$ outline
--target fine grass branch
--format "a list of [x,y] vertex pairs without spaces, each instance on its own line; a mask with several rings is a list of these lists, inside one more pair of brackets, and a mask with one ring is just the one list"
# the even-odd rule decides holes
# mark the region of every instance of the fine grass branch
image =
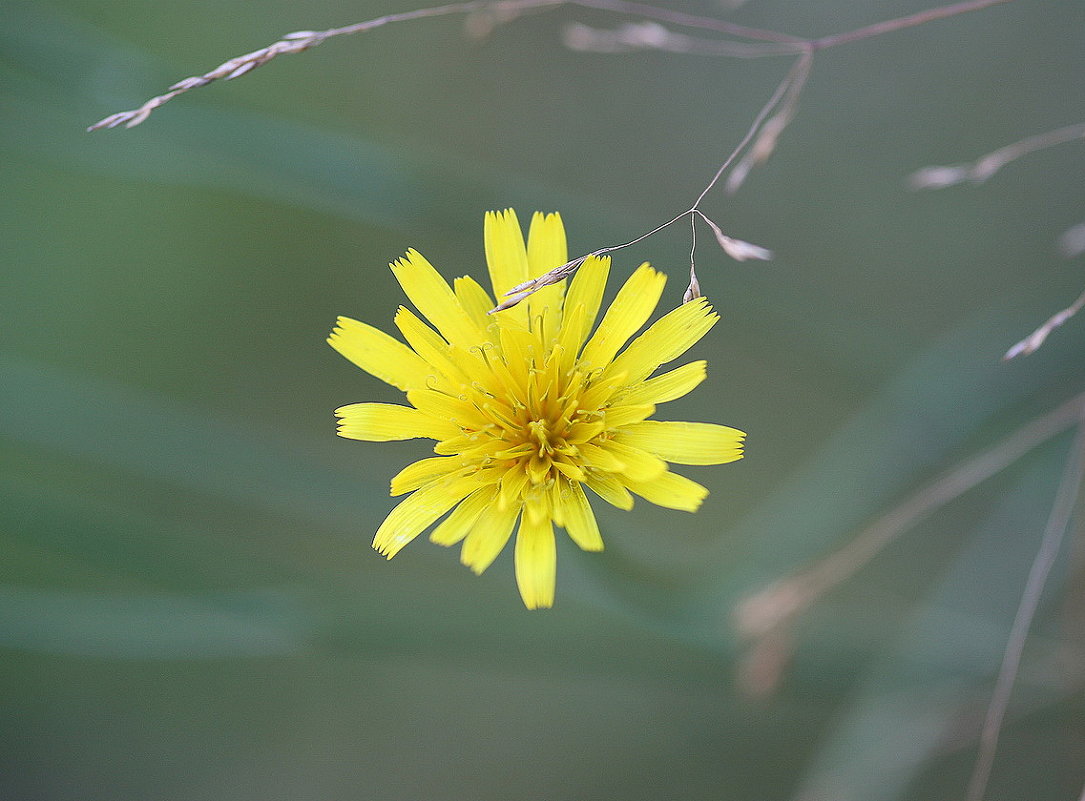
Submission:
[[475,15],[474,31],[485,31],[532,11],[572,6],[619,14],[636,16],[662,23],[723,34],[768,45],[760,49],[744,47],[728,52],[725,42],[719,55],[733,55],[741,57],[798,54],[826,49],[1008,2],[1013,0],[974,0],[942,6],[826,37],[808,39],[779,32],[739,25],[722,20],[626,0],[470,0],[461,2],[384,15],[361,22],[322,31],[300,31],[289,33],[266,47],[230,59],[204,74],[183,79],[172,85],[166,93],[152,98],[137,109],[115,113],[89,126],[88,131],[118,127],[131,128],[144,122],[155,109],[183,93],[205,86],[217,80],[233,80],[283,54],[303,52],[334,37],[366,32],[394,23],[457,15]]
[[[112,114],[88,127],[88,131],[119,127],[132,128],[146,121],[154,110],[184,93],[216,81],[236,79],[282,55],[303,52],[335,37],[367,32],[389,24],[456,15],[468,16],[468,29],[482,35],[527,13],[569,6],[649,19],[656,27],[640,29],[640,45],[681,50],[683,45],[691,52],[702,45],[716,55],[745,58],[787,55],[799,55],[791,70],[756,117],[746,136],[724,161],[689,208],[650,231],[623,244],[603,248],[570,261],[510,291],[493,311],[510,308],[537,290],[571,275],[589,255],[599,255],[619,250],[639,242],[688,216],[691,224],[690,282],[682,298],[687,302],[701,295],[696,273],[696,225],[698,218],[709,225],[722,249],[736,260],[771,258],[770,250],[725,235],[719,226],[707,218],[699,206],[730,166],[735,165],[725,184],[729,194],[738,190],[753,167],[766,162],[796,111],[801,92],[811,69],[815,52],[1009,2],[1013,0],[971,0],[941,6],[837,34],[816,38],[804,38],[628,0],[471,0],[385,15],[351,25],[319,31],[293,31],[266,47],[230,59],[206,73],[181,80],[137,108]],[[592,29],[575,26],[566,30],[565,45],[579,49],[593,49]],[[729,36],[731,40],[708,42],[667,32],[663,24]],[[735,163],[747,144],[750,149]]]
[[801,571],[779,580],[744,598],[736,607],[733,615],[738,631],[750,639],[750,644],[739,665],[738,678],[741,689],[753,697],[763,697],[776,690],[794,650],[793,623],[826,593],[851,577],[891,543],[930,514],[1005,469],[1033,449],[1074,427],[1078,430],[1067,455],[1039,545],[1023,589],[983,721],[978,732],[979,748],[965,795],[965,801],[982,801],[985,795],[1014,684],[1019,673],[1022,656],[1045,586],[1062,547],[1074,512],[1080,500],[1085,472],[1085,392],[1047,413],[1037,417],[988,450],[966,460],[883,515],[837,551]]
[[1085,139],[1085,123],[1078,123],[1031,136],[1004,146],[984,155],[972,162],[954,165],[934,165],[922,168],[909,176],[908,182],[912,189],[939,189],[965,182],[984,183],[1004,167],[1026,155],[1061,144]]
[[737,25],[713,18],[696,16],[672,10],[624,0],[469,0],[465,2],[454,3],[385,15],[350,25],[319,31],[299,31],[286,34],[268,46],[230,59],[204,74],[183,79],[170,86],[167,92],[152,98],[136,109],[115,113],[89,126],[88,131],[119,127],[132,128],[144,122],[154,110],[180,95],[218,80],[231,80],[242,76],[284,54],[303,52],[331,38],[367,32],[389,24],[456,15],[470,15],[474,17],[469,27],[477,33],[487,32],[498,25],[507,23],[531,11],[552,9],[561,6],[577,6],[616,13],[635,15],[671,24],[717,32],[746,39],[787,45],[783,52],[794,53],[804,48],[804,40],[785,34]]
[[1074,511],[1078,503],[1085,474],[1085,424],[1084,419],[1079,426],[1064,466],[1062,475],[1037,553],[1032,564],[1012,626],[980,735],[979,751],[967,790],[966,801],[982,801],[988,785],[1003,724],[1029,632],[1048,578],[1059,554]]
[[[967,182],[976,184],[984,183],[1004,167],[1028,154],[1069,142],[1085,140],[1085,123],[1078,123],[1034,135],[1004,146],[984,155],[972,162],[952,165],[934,165],[922,168],[909,176],[908,183],[914,190],[939,189]],[[1028,355],[1039,349],[1054,329],[1060,326],[1077,313],[1085,304],[1085,292],[1069,306],[1054,314],[1028,336],[1011,346],[1002,357],[1004,361],[1023,355]],[[1059,249],[1065,257],[1070,258],[1085,252],[1085,223],[1070,228],[1060,238]]]
[[775,664],[778,660],[760,649],[778,650],[788,643],[786,633],[797,618],[809,610],[825,594],[854,575],[888,546],[928,516],[1016,462],[1033,449],[1077,425],[1085,424],[1085,393],[1081,393],[1046,414],[1033,419],[987,450],[965,460],[881,515],[836,551],[793,574],[777,580],[739,601],[733,614],[737,630],[751,641],[747,659],[759,664]]

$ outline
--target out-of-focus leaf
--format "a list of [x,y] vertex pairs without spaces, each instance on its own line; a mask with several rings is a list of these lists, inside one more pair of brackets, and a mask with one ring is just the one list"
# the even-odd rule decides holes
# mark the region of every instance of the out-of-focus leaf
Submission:
[[[902,636],[872,663],[838,719],[811,760],[795,797],[808,801],[890,801],[904,797],[905,791],[940,749],[963,742],[971,746],[977,742],[982,715],[1047,518],[1037,514],[1037,497],[1052,499],[1069,437],[1063,437],[1045,449],[1041,457],[1012,470],[1015,478],[992,509],[977,524],[954,559],[945,566],[935,587],[920,602]],[[1061,697],[1065,689],[1056,685],[1036,688],[1019,681],[1016,696],[1040,696],[1049,703]],[[1051,596],[1058,596],[1058,580],[1047,588]]]
[[[21,445],[48,450],[101,467],[120,468],[134,475],[166,481],[179,488],[300,519],[315,520],[342,527],[355,519],[364,497],[359,497],[355,480],[305,460],[304,454],[314,452],[314,443],[293,440],[285,434],[263,436],[245,426],[206,418],[176,404],[87,376],[77,376],[42,365],[0,356],[0,437]],[[378,487],[372,486],[370,499],[380,497]],[[348,504],[342,499],[350,497],[357,500]]]
[[268,595],[211,598],[153,595],[99,595],[58,590],[36,590],[22,587],[0,586],[0,648],[113,659],[175,659],[244,657],[294,653],[306,642],[289,598]]
[[[519,204],[521,208],[559,208],[570,214],[590,208],[585,200],[526,178],[489,175],[414,152],[398,151],[359,136],[332,132],[278,117],[232,108],[212,107],[193,97],[178,101],[184,108],[166,109],[138,130],[88,133],[83,129],[110,104],[138,102],[130,93],[156,91],[168,80],[164,69],[150,69],[150,59],[102,35],[86,22],[50,12],[36,4],[14,3],[0,38],[0,52],[7,53],[12,62],[0,68],[6,88],[0,99],[0,145],[13,152],[111,176],[170,185],[215,187],[371,224],[417,230],[429,226],[457,229],[478,227],[477,212],[454,202],[463,196],[492,196],[494,208]],[[133,74],[145,76],[140,88],[134,87]]]

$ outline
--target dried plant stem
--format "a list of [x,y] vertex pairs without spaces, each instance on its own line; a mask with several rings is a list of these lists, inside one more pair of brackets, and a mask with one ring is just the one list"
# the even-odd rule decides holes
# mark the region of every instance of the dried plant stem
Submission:
[[[774,150],[782,133],[795,115],[800,94],[806,83],[812,67],[813,50],[807,50],[796,62],[782,85],[783,91],[774,114],[761,127],[757,138],[741,160],[731,172],[726,183],[727,194],[733,194],[738,190],[753,167],[766,162]],[[698,205],[722,174],[722,167],[710,184],[698,199]]]
[[683,295],[683,302],[687,303],[702,296],[702,294],[696,272],[695,258],[697,243],[697,227],[696,225],[697,217],[692,214],[690,216],[691,236],[689,284]]
[[1085,138],[1085,124],[1074,124],[1051,131],[1032,136],[1001,148],[979,159],[973,169],[973,180],[983,181],[1007,164],[1028,154],[1057,145]]
[[230,59],[209,72],[182,80],[172,85],[168,92],[150,99],[137,109],[113,114],[88,127],[88,131],[113,128],[122,124],[128,129],[145,121],[152,111],[182,93],[207,85],[216,80],[230,80],[241,76],[283,54],[301,52],[320,44],[330,38],[369,31],[389,24],[414,20],[470,13],[487,10],[500,17],[511,18],[527,11],[563,5],[568,0],[469,0],[467,1],[385,15],[358,23],[322,31],[300,31],[287,34],[278,41],[256,51]]
[[1058,247],[1061,254],[1068,259],[1085,253],[1085,223],[1079,223],[1064,231],[1060,237]]
[[[558,266],[544,274],[511,288],[506,295],[490,313],[495,313],[512,307],[534,292],[546,286],[559,282],[573,273],[586,258],[601,256],[627,248],[644,240],[688,216],[695,222],[695,217],[700,216],[712,226],[718,237],[723,236],[722,231],[700,211],[699,206],[727,169],[759,131],[766,118],[779,104],[793,82],[800,77],[804,80],[809,71],[811,55],[803,53],[758,113],[740,142],[720,166],[690,208],[648,231],[622,244],[603,247]],[[691,280],[686,295],[698,290],[694,261],[696,242],[695,235],[691,252]],[[758,248],[764,255],[759,258],[770,258],[772,253],[762,248]]]
[[[700,205],[741,153],[753,142],[743,159],[733,170],[727,181],[728,192],[732,193],[739,188],[752,167],[767,160],[775,148],[778,138],[794,116],[799,97],[811,70],[815,51],[991,6],[1013,0],[971,0],[967,2],[937,8],[870,26],[847,33],[815,40],[781,40],[795,47],[801,54],[769,99],[759,111],[744,137],[719,167],[689,209],[629,242],[596,250],[557,267],[541,276],[512,288],[491,312],[496,312],[512,307],[542,287],[555,283],[572,274],[586,258],[616,251],[637,243],[689,215],[693,224],[699,215],[712,227],[719,243],[729,255],[744,253],[746,258],[771,258],[771,251],[725,236],[719,227],[700,211]],[[695,266],[696,234],[694,226],[692,235],[691,252],[690,282],[683,296],[685,302],[701,295]],[[609,5],[610,0],[598,0],[600,8]],[[733,243],[738,247],[734,249],[725,243]]]
[[765,638],[809,608],[825,593],[853,575],[882,550],[921,519],[1011,465],[1029,451],[1085,419],[1085,392],[1048,413],[1031,421],[990,449],[967,460],[880,517],[840,549],[800,572],[776,581],[739,602],[735,611],[736,626],[744,635],[757,639]]
[[768,115],[773,112],[787,95],[790,103],[797,103],[798,93],[792,89],[797,84],[800,90],[809,74],[812,64],[812,52],[805,52],[795,62],[783,80],[778,85],[769,99],[760,110],[743,138],[728,157],[719,167],[709,182],[700,193],[692,206],[690,211],[697,209],[708,194],[716,185],[724,173],[746,146],[760,130]]
[[1044,342],[1050,333],[1079,311],[1085,304],[1085,292],[1083,292],[1072,305],[1058,312],[1052,316],[1028,336],[1011,347],[1003,356],[1004,361],[1012,359],[1019,355],[1027,355],[1036,351]]
[[881,22],[852,31],[820,38],[809,42],[816,51],[912,27],[1005,3],[1013,0],[967,0],[969,1],[933,8],[903,17]]
[[966,801],[982,801],[990,776],[1002,726],[1026,641],[1046,583],[1059,552],[1074,509],[1079,498],[1085,465],[1085,427],[1079,425],[1078,432],[1067,458],[1060,483],[1037,554],[1034,560],[1013,622],[1001,665],[981,732],[978,755],[968,787]]
[[281,54],[302,52],[334,37],[364,32],[393,23],[487,11],[503,21],[533,10],[543,10],[568,5],[621,14],[627,14],[685,27],[715,32],[778,46],[765,53],[773,55],[821,50],[984,8],[1013,0],[976,0],[939,7],[904,17],[884,21],[852,31],[811,40],[774,31],[738,25],[720,19],[699,16],[628,0],[469,0],[462,2],[390,14],[346,26],[319,31],[301,31],[288,34],[270,45],[247,54],[230,59],[209,72],[181,80],[171,86],[168,92],[150,99],[137,109],[113,114],[88,127],[88,131],[124,126],[130,128],[142,123],[152,111],[180,94],[220,79],[229,80],[241,76]]
[[454,15],[463,15],[486,11],[503,22],[533,10],[542,10],[568,5],[639,16],[667,23],[717,32],[768,43],[802,45],[803,39],[785,34],[738,25],[714,18],[698,16],[625,0],[470,0],[462,2],[385,15],[358,23],[322,31],[300,31],[287,34],[278,41],[258,50],[230,59],[209,72],[181,80],[170,87],[168,92],[152,98],[136,109],[111,115],[88,127],[88,131],[112,128],[122,125],[131,128],[145,121],[152,111],[179,95],[217,80],[230,80],[241,76],[283,54],[302,52],[334,37],[365,32],[393,23]]
[[727,39],[712,39],[692,36],[675,32],[655,22],[647,21],[638,23],[626,23],[614,29],[597,28],[579,23],[572,23],[566,27],[562,41],[570,50],[600,53],[621,53],[639,50],[652,50],[690,55],[752,59],[801,53],[807,46],[801,42],[744,42]]
[[614,13],[626,14],[684,27],[716,32],[753,40],[776,43],[804,44],[804,39],[779,32],[738,25],[719,19],[688,14],[675,10],[627,0],[567,0],[572,5]]
[[944,166],[931,166],[920,169],[909,177],[909,183],[913,189],[937,189],[968,181],[979,183],[985,182],[1006,165],[1030,153],[1068,142],[1085,139],[1085,123],[1078,123],[1028,137],[995,150],[970,163]]
[[[969,181],[975,183],[985,182],[1005,166],[1027,154],[1072,141],[1085,140],[1085,123],[1078,123],[1028,137],[995,150],[970,163],[954,165],[935,165],[922,168],[909,176],[908,183],[914,189],[938,189]],[[1078,312],[1085,304],[1085,292],[1072,305],[1054,314],[1027,337],[1011,346],[1003,356],[1004,361],[1032,353],[1039,349],[1052,331]],[[1078,226],[1064,233],[1059,247],[1067,257],[1079,255],[1085,248],[1078,240],[1085,242],[1085,236],[1077,232]]]
[[[764,45],[765,53],[757,53],[755,44],[736,42],[720,44],[739,48],[731,54],[752,55],[774,55],[799,52],[800,57],[757,116],[744,138],[717,170],[690,208],[653,230],[625,244],[600,249],[588,255],[600,255],[631,246],[688,215],[695,226],[697,214],[707,221],[698,206],[756,135],[757,139],[728,179],[728,191],[735,191],[753,166],[769,158],[780,135],[793,116],[802,89],[809,74],[813,52],[1007,2],[1012,0],[973,0],[952,4],[818,39],[806,39],[774,31],[750,27],[629,0],[471,0],[387,15],[351,25],[320,31],[302,31],[288,34],[269,46],[229,60],[209,72],[177,82],[166,93],[152,98],[136,109],[113,114],[90,126],[88,130],[140,125],[157,108],[181,94],[220,79],[229,80],[245,74],[282,54],[302,52],[333,37],[368,31],[391,23],[454,15],[485,13],[502,22],[533,10],[546,10],[566,5],[635,16],[664,23],[729,35]],[[558,266],[544,275],[512,289],[493,311],[509,308],[538,289],[573,274],[587,255]],[[743,245],[737,250],[750,258],[768,258],[768,250],[724,237],[718,226],[712,223],[720,245],[733,255],[724,240]],[[699,294],[695,265],[696,234],[691,247],[691,279],[686,295],[692,297]]]
[[[656,8],[656,13],[648,12],[653,7],[623,2],[629,12],[646,18],[678,25],[722,32],[777,45],[773,47],[687,37],[658,28],[648,29],[631,26],[615,31],[602,31],[585,26],[577,26],[578,43],[574,49],[598,50],[602,52],[621,52],[627,49],[648,48],[691,54],[749,58],[789,54],[810,50],[816,51],[912,27],[1007,2],[1013,0],[971,0],[934,8],[903,17],[884,21],[850,31],[814,39],[804,39],[757,29],[746,29],[742,32],[726,24],[705,25],[697,18]],[[615,11],[618,4],[606,0],[581,2],[572,1],[579,5]]]

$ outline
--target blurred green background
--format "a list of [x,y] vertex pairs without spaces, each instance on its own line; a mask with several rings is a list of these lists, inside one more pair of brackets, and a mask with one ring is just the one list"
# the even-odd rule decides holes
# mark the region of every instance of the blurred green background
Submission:
[[[522,18],[481,40],[466,37],[462,17],[415,22],[338,40],[175,100],[136,129],[84,134],[84,126],[292,30],[333,27],[418,6],[412,2],[62,0],[5,4],[0,29],[0,249],[4,262],[0,308],[0,799],[464,799],[804,799],[961,799],[994,674],[1072,442],[1067,431],[927,517],[793,622],[781,679],[756,698],[740,680],[751,668],[732,613],[746,595],[826,555],[936,477],[1085,389],[1085,320],[1072,320],[1035,355],[1003,365],[1000,354],[1085,287],[1082,262],[1057,255],[1057,236],[1085,218],[1085,148],[1078,142],[1029,156],[983,185],[912,194],[904,178],[923,165],[968,161],[1011,141],[1085,119],[1085,4],[1025,0],[819,54],[797,116],[774,156],[734,198],[716,192],[704,207],[731,234],[775,250],[775,261],[736,264],[702,238],[699,277],[723,320],[694,352],[711,363],[708,382],[658,416],[723,422],[749,431],[748,458],[733,466],[684,470],[713,491],[696,517],[640,505],[632,515],[596,504],[608,549],[597,556],[560,544],[557,607],[541,614],[520,607],[507,553],[480,579],[423,538],[387,563],[368,544],[390,506],[387,478],[427,451],[424,442],[365,444],[336,439],[331,409],[351,401],[396,400],[397,393],[349,365],[323,342],[338,313],[389,328],[400,293],[385,264],[415,246],[448,276],[484,273],[480,227],[485,209],[561,210],[576,253],[632,238],[688,206],[786,71],[789,60],[733,61],[657,53],[573,54],[560,44],[567,22],[615,25],[620,18],[570,8]],[[1085,780],[1083,553],[1075,522],[1039,610],[995,763],[991,798],[1076,799]],[[673,6],[807,37],[838,32],[925,8],[925,2],[751,2],[737,10],[691,0]],[[689,238],[684,225],[616,256],[618,277],[647,259],[670,275],[668,303],[680,300]]]

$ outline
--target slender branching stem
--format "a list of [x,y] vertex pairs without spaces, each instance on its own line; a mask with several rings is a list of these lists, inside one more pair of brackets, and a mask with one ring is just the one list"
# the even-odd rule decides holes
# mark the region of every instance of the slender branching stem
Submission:
[[987,787],[1003,723],[1027,638],[1049,575],[1059,553],[1075,507],[1079,499],[1085,464],[1085,425],[1079,423],[1078,431],[1066,460],[1062,476],[1038,551],[1031,567],[1010,633],[980,736],[979,751],[970,780],[966,796],[966,801],[982,801]]
[[881,22],[852,31],[811,40],[809,44],[816,50],[821,50],[860,40],[874,37],[958,15],[1013,1],[1014,0],[968,0],[968,1],[925,10],[911,15]]
[[750,638],[761,638],[786,625],[809,608],[827,592],[849,578],[920,520],[1011,465],[1031,450],[1078,423],[1085,417],[1085,393],[1081,393],[1048,413],[1032,420],[988,450],[963,462],[882,515],[838,550],[801,571],[776,581],[739,602],[734,613],[737,628]]
[[[696,222],[701,203],[745,150],[745,156],[728,178],[727,189],[732,193],[740,186],[749,170],[769,157],[779,137],[795,113],[800,93],[810,72],[814,52],[1004,3],[1012,0],[969,0],[939,7],[838,34],[812,40],[775,31],[739,25],[723,20],[689,14],[632,0],[471,0],[391,14],[346,26],[319,31],[301,31],[288,34],[271,45],[227,61],[203,75],[187,78],[172,85],[166,93],[152,98],[136,109],[113,114],[88,127],[89,131],[120,126],[131,128],[145,121],[154,110],[183,93],[219,80],[230,80],[241,76],[283,54],[303,52],[333,37],[366,32],[389,24],[454,15],[486,14],[501,23],[532,11],[571,6],[633,16],[678,26],[722,34],[748,41],[719,43],[739,48],[730,54],[759,55],[800,54],[794,65],[756,116],[747,133],[712,176],[689,209],[629,242],[604,248],[579,257],[509,291],[493,311],[511,307],[536,290],[571,275],[588,256],[609,253],[635,244],[689,215],[693,231],[690,284],[685,295],[695,298],[699,293],[695,268]],[[747,258],[768,258],[769,250],[728,238],[712,223],[718,240],[728,253],[745,253]],[[745,246],[732,251],[724,241]],[[764,46],[763,54],[755,49]]]
[[1085,291],[1070,306],[1053,315],[1027,337],[1014,345],[1003,355],[1003,360],[1009,360],[1021,355],[1027,355],[1036,351],[1044,342],[1050,333],[1079,311],[1085,306]]
[[718,168],[710,180],[698,196],[691,207],[690,211],[698,209],[701,203],[718,182],[725,172],[758,132],[767,117],[777,106],[794,83],[801,78],[804,82],[812,64],[812,53],[806,52],[797,60],[755,117],[746,133],[731,153]]
[[689,257],[690,261],[690,273],[689,283],[683,297],[683,302],[689,302],[702,296],[700,287],[696,272],[697,225],[696,227],[697,217],[693,214],[690,215],[691,237],[691,245]]
[[684,27],[722,33],[751,40],[802,45],[806,41],[802,38],[774,31],[738,25],[720,19],[693,15],[670,9],[627,0],[568,0],[569,4],[614,13],[626,14]]
[[982,156],[973,162],[954,165],[939,165],[924,167],[909,176],[908,181],[912,189],[939,189],[968,181],[982,184],[1008,164],[1028,154],[1072,141],[1085,140],[1085,123],[1078,123],[1034,135],[1002,147]]
[[[913,189],[939,189],[966,182],[983,183],[1008,164],[1028,154],[1069,142],[1085,140],[1085,123],[1077,123],[1034,135],[1006,145],[982,156],[973,162],[953,165],[934,165],[925,167],[909,175],[908,182]],[[1054,314],[1028,336],[1014,344],[1003,356],[1003,360],[1009,360],[1018,356],[1031,354],[1041,347],[1051,332],[1080,311],[1085,305],[1085,292],[1069,306]],[[1085,251],[1085,227],[1076,226],[1063,234],[1060,248],[1068,258]]]

